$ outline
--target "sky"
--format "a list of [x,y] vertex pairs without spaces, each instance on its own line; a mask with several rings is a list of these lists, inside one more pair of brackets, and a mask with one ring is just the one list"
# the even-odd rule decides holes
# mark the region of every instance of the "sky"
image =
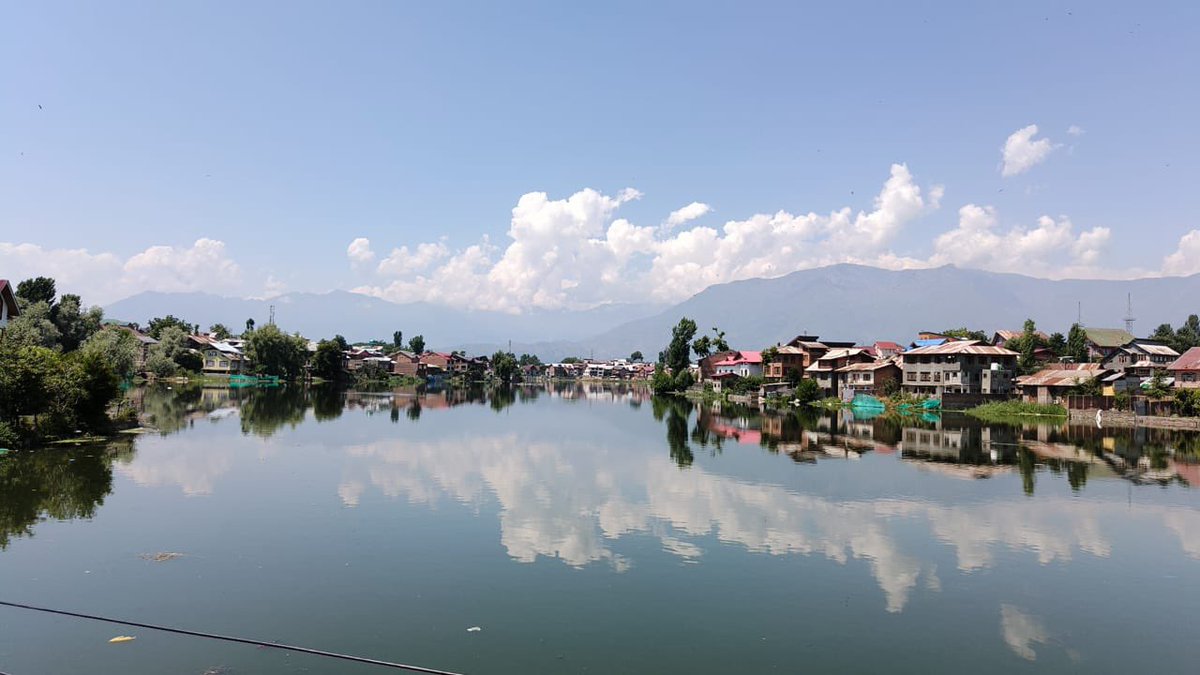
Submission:
[[898,269],[948,264],[1052,278],[1123,278],[1200,273],[1200,87],[1200,48],[1194,40],[1200,9],[1195,3],[811,3],[600,2],[418,3],[362,0],[351,3],[273,2],[8,2],[0,6],[0,279],[47,274],[88,302],[105,303],[146,290],[201,291],[245,297],[346,288],[401,302],[419,300],[520,313],[535,309],[580,309],[609,302],[678,302],[712,284],[847,261]]

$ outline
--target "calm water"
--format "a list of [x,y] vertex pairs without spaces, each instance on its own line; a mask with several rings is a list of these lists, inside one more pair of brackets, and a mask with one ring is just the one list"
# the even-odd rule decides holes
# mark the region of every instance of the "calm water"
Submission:
[[[0,458],[0,598],[476,673],[744,673],[769,672],[1008,673],[1012,672],[1195,673],[1200,661],[1200,488],[1195,435],[1117,432],[1085,427],[988,427],[950,416],[901,423],[836,415],[767,417],[654,400],[635,391],[565,387],[554,391],[522,390],[505,396],[307,393],[302,391],[154,390],[140,394],[159,431],[99,447],[45,450]],[[377,668],[0,608],[0,670],[9,673],[272,673],[387,672]],[[159,551],[184,554],[162,563],[142,558]],[[121,633],[138,637],[133,643],[107,644]]]

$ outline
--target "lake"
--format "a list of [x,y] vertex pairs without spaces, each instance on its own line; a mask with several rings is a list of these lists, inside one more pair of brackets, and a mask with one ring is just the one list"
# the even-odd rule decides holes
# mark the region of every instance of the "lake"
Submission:
[[[1192,433],[1065,426],[987,426],[960,415],[863,419],[837,411],[760,416],[749,410],[658,399],[635,387],[557,385],[504,392],[355,392],[157,387],[133,392],[157,431],[90,446],[46,449],[0,456],[0,599],[473,673],[1063,673],[1195,673],[1200,659],[1194,624],[1200,610],[1200,442]],[[0,607],[0,671],[7,673],[373,673],[384,668]],[[109,644],[116,635],[134,635],[135,642]]]

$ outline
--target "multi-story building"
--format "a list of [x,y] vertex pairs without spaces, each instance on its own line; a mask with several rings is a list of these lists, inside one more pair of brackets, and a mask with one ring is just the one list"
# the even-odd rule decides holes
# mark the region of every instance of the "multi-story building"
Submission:
[[843,392],[848,390],[853,394],[868,394],[876,396],[882,396],[887,394],[890,386],[898,390],[901,378],[901,369],[894,359],[889,358],[880,360],[852,363],[836,370],[836,374],[840,380]]
[[1200,347],[1192,347],[1166,368],[1168,374],[1174,378],[1174,387],[1182,389],[1195,389],[1200,388]]
[[845,348],[854,346],[854,342],[830,341],[820,341],[817,335],[798,335],[786,344],[776,347],[776,355],[771,362],[765,366],[765,378],[771,380],[781,380],[787,378],[790,372],[794,370],[803,374],[813,363],[832,348]]
[[842,385],[848,373],[843,372],[846,367],[855,364],[873,363],[875,359],[863,348],[850,347],[830,349],[805,370],[804,374],[806,378],[815,380],[823,395],[840,397],[842,393]]
[[1005,348],[988,345],[975,340],[963,340],[916,348],[900,354],[903,376],[902,389],[915,394],[939,396],[945,393],[1009,394],[1013,391],[1018,353]]

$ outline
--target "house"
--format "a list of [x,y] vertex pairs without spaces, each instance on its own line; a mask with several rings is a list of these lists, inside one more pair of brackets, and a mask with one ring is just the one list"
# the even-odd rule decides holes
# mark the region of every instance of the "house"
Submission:
[[1045,404],[1058,402],[1073,389],[1092,380],[1101,381],[1113,372],[1101,364],[1091,363],[1078,364],[1062,363],[1051,365],[1033,374],[1016,378],[1016,382],[1025,401]]
[[391,355],[392,367],[392,373],[399,376],[412,377],[422,379],[425,377],[425,364],[421,363],[419,356],[410,351],[403,350],[399,350]]
[[19,316],[19,310],[13,288],[9,282],[5,279],[0,279],[0,331],[6,329],[10,319]]
[[737,351],[728,350],[714,353],[699,359],[696,365],[699,371],[699,381],[711,381],[716,373],[715,364],[737,355]]
[[904,349],[903,345],[890,341],[877,341],[872,344],[875,357],[879,359],[890,359],[900,354]]
[[945,393],[1007,394],[1013,390],[1013,378],[1019,353],[1005,348],[983,344],[976,340],[961,340],[914,348],[900,355],[903,374],[902,389],[908,393],[939,396]]
[[1177,359],[1166,367],[1167,372],[1174,380],[1176,388],[1185,389],[1200,389],[1200,347],[1192,347]]
[[1105,360],[1111,353],[1132,342],[1137,338],[1130,333],[1122,329],[1096,328],[1084,328],[1089,360]]
[[246,359],[240,348],[236,347],[228,342],[214,340],[201,351],[204,361],[202,370],[205,374],[214,375],[229,375],[243,373],[247,368]]
[[876,396],[883,396],[888,393],[890,382],[898,391],[902,371],[896,360],[890,358],[878,360],[851,363],[836,370],[835,372],[842,384],[842,392],[848,391],[854,394],[868,394]]
[[876,360],[863,349],[854,347],[843,347],[829,350],[805,370],[804,374],[806,378],[815,380],[822,393],[826,396],[841,396],[843,378],[839,370],[854,363],[867,363]]
[[1138,377],[1152,377],[1155,371],[1164,370],[1181,356],[1174,349],[1160,342],[1149,340],[1136,339],[1112,351],[1101,361],[1107,368]]
[[761,351],[735,351],[724,359],[713,363],[714,377],[732,375],[740,377],[761,377],[763,373],[763,360]]
[[[993,335],[991,342],[993,346],[1006,347],[1009,342],[1015,339],[1023,337],[1025,331],[1001,330],[997,330]],[[1049,342],[1049,336],[1042,331],[1035,331],[1035,335],[1044,342]]]
[[765,366],[765,378],[771,380],[781,380],[787,378],[790,372],[795,371],[802,373],[818,359],[832,348],[845,348],[854,346],[852,342],[829,341],[820,341],[817,335],[798,335],[786,344],[780,345],[776,348],[776,356],[771,362]]

